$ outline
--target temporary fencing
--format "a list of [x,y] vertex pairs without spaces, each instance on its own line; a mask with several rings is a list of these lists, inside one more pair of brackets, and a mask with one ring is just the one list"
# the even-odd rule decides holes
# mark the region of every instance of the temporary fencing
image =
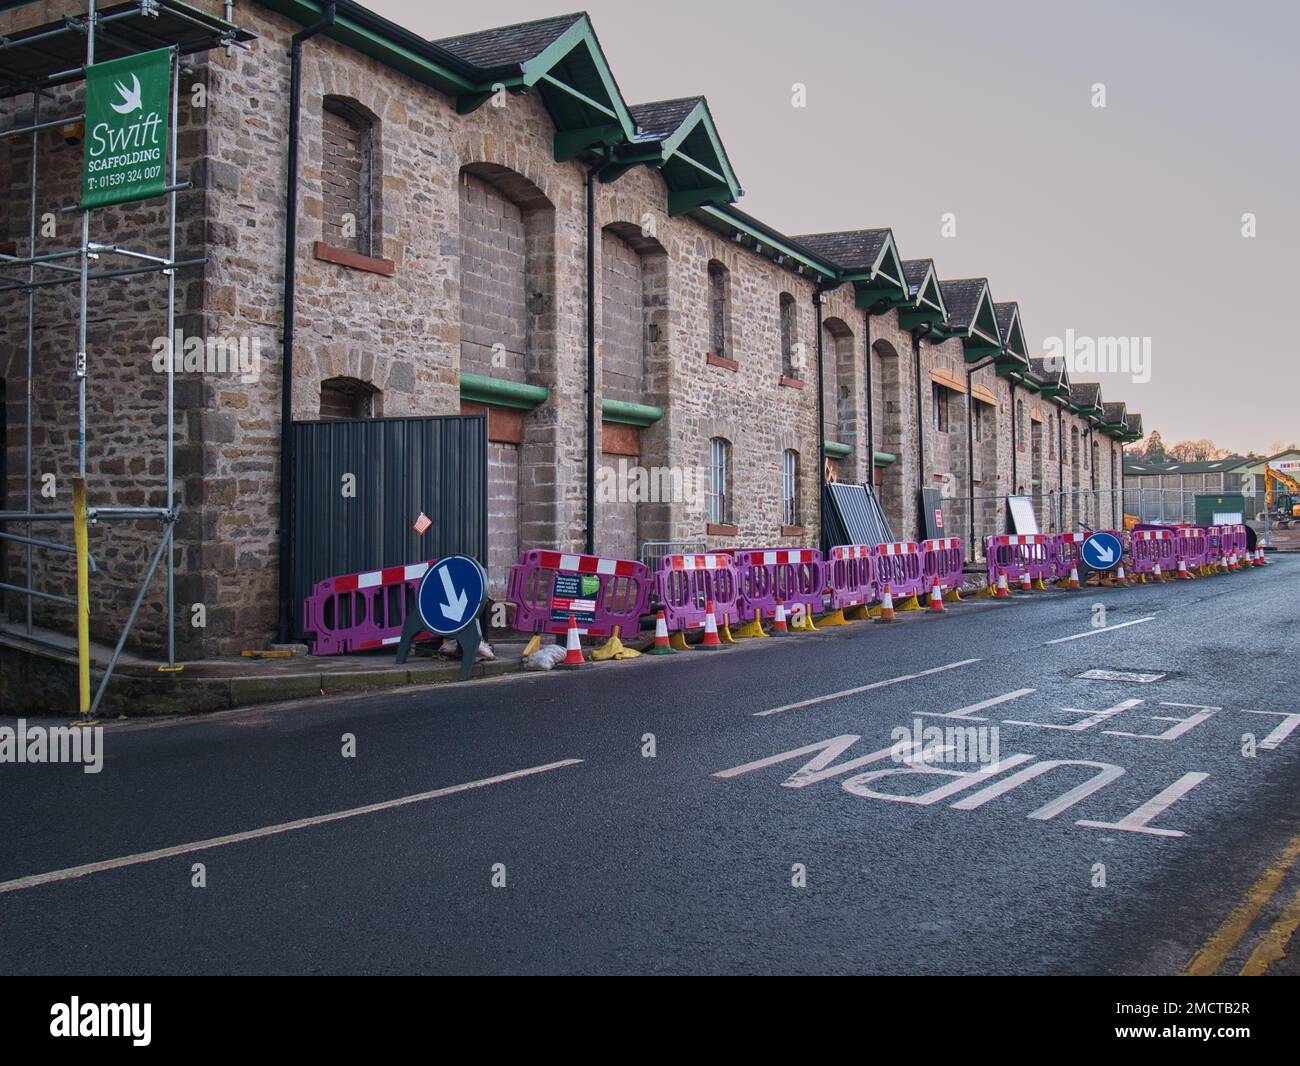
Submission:
[[420,581],[436,559],[406,565],[331,577],[315,584],[311,594],[303,599],[303,631],[310,639],[314,656],[335,655],[396,645],[400,640],[408,612],[414,610]]
[[648,570],[642,562],[535,549],[522,552],[518,563],[510,568],[506,598],[515,608],[513,629],[534,634],[566,632],[571,614],[581,635],[612,636],[616,627],[629,634],[639,632],[640,616],[647,611],[651,584]]

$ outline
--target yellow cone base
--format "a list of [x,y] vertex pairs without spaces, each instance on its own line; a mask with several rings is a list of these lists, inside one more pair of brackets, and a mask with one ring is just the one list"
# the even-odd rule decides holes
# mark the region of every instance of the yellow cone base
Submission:
[[996,598],[996,587],[993,585],[986,585],[974,594],[972,598],[978,599]]
[[677,651],[685,651],[689,649],[684,632],[681,630],[677,630],[670,633],[669,642],[670,649]]
[[612,636],[598,648],[591,652],[590,657],[592,661],[601,661],[629,659],[639,657],[642,653],[623,644],[619,636],[620,627],[616,626]]
[[954,588],[947,591],[943,594],[943,601],[950,603],[957,603],[964,602],[959,590]]
[[849,624],[842,609],[836,609],[822,616],[820,620],[820,624],[822,628],[830,626],[841,626]]
[[1046,585],[1041,577],[1039,577],[1032,582],[1032,586],[1035,590],[1042,591],[1047,591]]
[[534,634],[525,647],[522,654],[524,658],[536,653],[540,649],[541,645],[540,634]]
[[814,624],[811,614],[805,613],[798,618],[796,618],[789,623],[789,631],[794,632],[816,632],[817,628]]
[[729,617],[724,617],[719,633],[720,640],[725,644],[735,644],[737,641],[729,629]]
[[899,601],[895,606],[895,612],[906,611],[919,611],[924,609],[920,604],[916,595],[914,594]]
[[770,635],[763,629],[761,622],[761,615],[756,614],[755,618],[746,623],[735,631],[734,636],[737,639],[744,639],[765,638]]
[[861,604],[850,608],[844,612],[845,616],[849,621],[866,620],[869,616],[867,605]]

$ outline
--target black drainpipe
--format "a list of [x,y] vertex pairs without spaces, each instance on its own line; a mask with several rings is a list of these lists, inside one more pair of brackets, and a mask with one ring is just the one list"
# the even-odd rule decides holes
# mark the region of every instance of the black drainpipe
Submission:
[[301,61],[303,42],[333,25],[335,20],[336,4],[330,0],[320,21],[304,28],[292,37],[290,56],[290,91],[288,129],[288,164],[284,258],[280,465],[279,596],[278,640],[286,644],[292,638],[291,598],[293,469],[295,460],[292,439],[292,394],[298,188]]
[[1066,531],[1065,520],[1064,477],[1065,452],[1064,447],[1063,408],[1058,407],[1058,489],[1060,493],[1058,504],[1058,520],[1059,526],[1058,531],[1062,532]]
[[1016,406],[1016,382],[1009,379],[1009,399],[1011,419],[1011,446],[1012,468],[1012,495],[1019,495],[1020,491],[1018,479],[1018,414]]
[[928,323],[912,332],[912,344],[914,356],[915,386],[915,403],[918,426],[917,438],[918,448],[918,476],[917,525],[918,537],[925,538],[925,529],[921,493],[927,484],[925,473],[925,426],[923,416],[923,407],[921,377],[921,337],[933,331],[933,325]]
[[996,361],[996,355],[968,367],[966,373],[967,468],[968,479],[968,518],[970,562],[974,562],[976,537],[975,530],[975,507],[973,457],[973,418],[975,409],[972,388],[972,380],[975,372],[986,367]]
[[586,523],[585,552],[589,555],[595,554],[595,465],[596,461],[595,388],[596,361],[595,354],[595,308],[594,297],[595,275],[595,179],[600,166],[590,166],[587,171],[586,184],[586,349]]
[[874,397],[871,342],[871,322],[872,312],[868,309],[863,312],[865,343],[866,424],[867,430],[867,484],[874,489]]
[[817,416],[819,467],[818,516],[820,548],[824,551],[827,547],[822,515],[826,485],[825,416],[823,315],[822,287],[819,283],[814,290],[812,298],[815,311],[817,374]]

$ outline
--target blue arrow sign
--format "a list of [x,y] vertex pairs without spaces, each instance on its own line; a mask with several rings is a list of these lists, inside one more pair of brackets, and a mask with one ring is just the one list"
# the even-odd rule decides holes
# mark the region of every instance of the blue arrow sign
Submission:
[[1081,550],[1081,557],[1084,563],[1093,570],[1108,570],[1118,566],[1121,560],[1123,549],[1119,538],[1109,532],[1093,532],[1083,543]]
[[443,636],[454,634],[471,624],[481,611],[486,598],[487,586],[486,574],[476,560],[463,556],[450,556],[439,560],[427,571],[420,584],[417,602],[420,616],[430,632]]

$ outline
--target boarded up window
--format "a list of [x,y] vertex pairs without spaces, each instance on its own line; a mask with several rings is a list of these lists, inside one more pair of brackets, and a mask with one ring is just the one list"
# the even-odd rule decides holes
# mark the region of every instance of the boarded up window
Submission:
[[372,256],[373,210],[372,162],[373,146],[373,122],[358,106],[339,98],[329,97],[324,103],[323,124],[322,194],[323,198],[323,239],[326,244]]
[[789,293],[781,293],[779,299],[782,365],[782,374],[789,378],[799,377],[796,353],[797,337],[795,300]]
[[377,412],[377,390],[368,384],[359,380],[345,377],[335,377],[321,382],[320,419],[325,420],[338,420],[376,417]]
[[710,306],[711,351],[717,357],[732,358],[729,341],[728,302],[728,272],[722,264],[711,260],[708,267]]

